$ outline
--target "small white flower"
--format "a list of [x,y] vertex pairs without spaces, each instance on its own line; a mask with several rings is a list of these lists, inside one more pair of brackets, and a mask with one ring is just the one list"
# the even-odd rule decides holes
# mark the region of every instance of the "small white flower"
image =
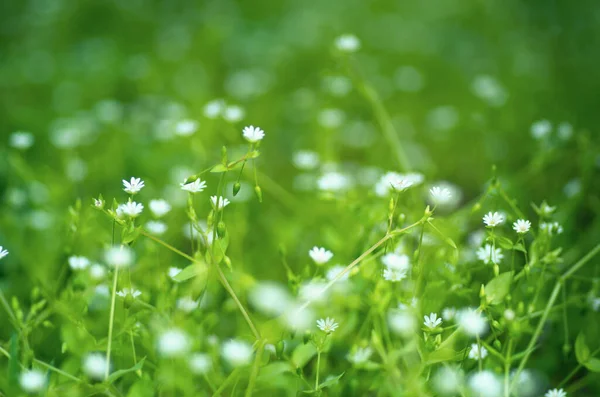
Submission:
[[159,354],[165,357],[175,357],[184,355],[189,350],[190,342],[188,335],[182,330],[174,328],[166,331],[161,334],[158,341],[158,348]]
[[251,125],[252,126],[248,126],[243,129],[243,136],[247,141],[251,143],[255,143],[262,140],[264,138],[265,134],[263,130],[257,127],[255,127]]
[[384,265],[389,268],[398,269],[409,269],[409,258],[407,255],[401,254],[392,253],[388,253],[382,257],[381,260]]
[[200,178],[199,178],[194,181],[186,184],[184,180],[184,182],[180,184],[181,189],[187,191],[191,193],[195,193],[202,192],[206,187],[206,182],[201,180]]
[[318,166],[320,161],[318,153],[313,151],[305,150],[301,150],[294,153],[293,156],[292,161],[295,167],[302,170],[310,170],[314,169]]
[[534,138],[539,140],[544,138],[549,135],[552,129],[552,125],[550,121],[546,120],[539,120],[532,124],[530,132]]
[[335,39],[335,46],[339,51],[348,53],[355,52],[360,49],[361,44],[358,38],[351,34],[345,34],[340,36]]
[[282,314],[289,308],[293,301],[287,289],[277,283],[271,282],[258,282],[250,291],[248,298],[253,307],[262,313],[269,316],[277,316]]
[[175,127],[175,132],[177,135],[186,137],[192,135],[197,131],[199,124],[197,121],[189,119],[185,119],[178,122]]
[[452,307],[447,307],[449,308],[444,308],[442,312],[442,318],[447,321],[453,320],[456,314],[456,308]]
[[481,345],[481,349],[478,344],[475,343],[471,345],[471,348],[469,352],[468,357],[475,360],[484,359],[488,354],[488,352],[486,348],[482,346]]
[[218,196],[211,196],[210,199],[212,205],[216,210],[220,210],[230,204],[230,202],[228,199],[221,196],[217,197]]
[[93,200],[94,202],[94,206],[99,209],[102,209],[104,207],[105,201],[99,198],[98,199],[94,198]]
[[406,310],[390,310],[388,313],[388,322],[390,330],[394,333],[404,336],[408,336],[414,333],[417,327],[417,323],[416,318],[412,315],[410,311]]
[[168,271],[168,274],[171,279],[174,279],[183,269],[175,267],[170,267]]
[[166,200],[162,199],[154,199],[149,202],[149,208],[153,215],[159,218],[162,217],[167,214],[171,210],[171,206]]
[[19,378],[19,382],[22,389],[28,393],[35,393],[40,391],[45,388],[46,382],[46,378],[43,372],[39,370],[34,369],[30,370],[26,370],[21,373]]
[[321,302],[322,303],[326,300],[327,296],[327,292],[325,289],[326,284],[321,280],[312,280],[308,282],[303,283],[299,288],[298,294],[301,301]]
[[388,281],[395,282],[399,282],[406,278],[407,276],[407,269],[399,268],[386,267],[383,271],[383,278]]
[[319,190],[329,192],[336,192],[341,191],[348,188],[351,184],[350,179],[346,175],[339,172],[334,171],[330,171],[325,173],[317,179],[317,186]]
[[519,234],[524,234],[528,232],[530,230],[531,226],[531,222],[527,220],[521,219],[520,219],[513,223],[513,229]]
[[497,378],[499,377],[489,370],[485,370],[474,373],[470,378],[468,382],[469,386],[473,393],[472,396],[499,397],[502,395],[502,382]]
[[504,222],[504,217],[498,212],[490,212],[484,216],[483,219],[484,224],[489,227],[494,227]]
[[81,256],[70,256],[68,260],[69,266],[74,270],[82,270],[87,268],[90,264],[90,262],[88,258]]
[[212,359],[209,354],[201,353],[195,353],[191,355],[189,361],[189,365],[191,372],[198,375],[202,375],[208,373],[212,367]]
[[10,139],[10,146],[20,150],[24,150],[30,148],[34,143],[34,135],[28,132],[23,132],[22,131],[11,134]]
[[375,186],[375,193],[380,197],[386,196],[393,192],[401,192],[413,186],[421,184],[424,179],[424,175],[417,173],[400,174],[395,172],[386,172],[378,181]]
[[487,264],[491,263],[498,264],[504,257],[500,248],[495,248],[495,250],[491,244],[487,244],[483,247],[480,247],[477,252],[477,257],[482,261]]
[[358,347],[353,351],[348,354],[348,360],[352,363],[356,365],[360,365],[366,363],[369,359],[373,352],[373,350],[369,347]]
[[93,264],[92,266],[91,264],[89,271],[91,278],[96,280],[100,280],[104,278],[106,274],[106,268],[103,266],[99,264]]
[[244,109],[239,106],[235,105],[231,105],[226,107],[223,113],[223,119],[231,123],[235,123],[240,121],[244,118],[245,114]]
[[244,341],[236,340],[229,340],[223,344],[222,351],[222,356],[231,366],[235,367],[239,367],[247,365],[251,362],[253,351],[252,346],[248,343]]
[[472,336],[480,336],[487,331],[487,322],[485,318],[478,312],[473,309],[470,308],[462,310],[457,313],[457,319],[460,326],[464,332]]
[[314,262],[318,265],[321,265],[326,263],[333,257],[333,253],[332,252],[321,247],[321,248],[315,246],[309,251],[309,255]]
[[129,182],[125,180],[122,181],[124,186],[124,191],[132,195],[138,193],[144,186],[144,181],[140,178],[136,178],[132,177]]
[[[336,265],[327,270],[326,277],[328,281],[335,279],[338,275],[344,271],[346,267],[341,265]],[[338,279],[338,281],[343,281],[348,280],[349,276],[349,272],[347,272]]]
[[544,396],[547,397],[566,397],[567,395],[567,394],[562,388],[560,389],[555,389],[548,390]]
[[132,218],[139,216],[143,212],[144,206],[140,203],[135,202],[130,200],[125,204],[120,204],[117,208],[117,215],[121,217],[121,216],[126,215]]
[[120,291],[116,292],[117,295],[123,298],[127,298],[127,296],[131,296],[134,299],[141,295],[143,293],[142,292],[136,289],[125,288]]
[[83,364],[83,369],[87,376],[92,379],[97,380],[102,380],[105,378],[106,370],[107,363],[105,355],[101,353],[91,353],[84,357]]
[[155,235],[159,235],[159,236],[163,234],[167,231],[167,225],[163,222],[154,220],[152,221],[147,222],[145,226],[146,230]]
[[562,226],[557,222],[549,223],[544,222],[539,225],[539,226],[542,231],[544,231],[550,235],[556,234],[560,234],[564,231],[563,230]]
[[460,394],[460,390],[463,388],[464,374],[458,367],[452,366],[443,366],[438,369],[433,378],[433,386],[440,396],[452,396]]
[[0,259],[1,259],[5,257],[9,254],[9,251],[5,249],[1,246],[0,247]]
[[430,313],[430,315],[428,316],[424,316],[424,325],[431,330],[432,330],[436,328],[440,325],[442,324],[442,319],[437,317],[437,313]]
[[506,309],[503,314],[504,318],[508,321],[512,321],[515,319],[516,315],[516,313],[511,309]]
[[193,311],[198,308],[199,304],[199,302],[195,300],[194,300],[190,297],[182,297],[177,300],[177,308],[182,311],[188,313],[192,312]]
[[209,102],[204,106],[203,110],[204,116],[210,119],[215,119],[220,115],[221,115],[225,107],[225,102],[221,99],[216,99]]
[[319,329],[328,334],[332,333],[333,332],[337,329],[339,325],[335,322],[336,321],[332,318],[327,317],[326,319],[321,319],[317,320],[317,325]]
[[134,259],[134,252],[128,247],[123,245],[121,246],[113,246],[106,250],[105,255],[105,260],[108,265],[115,267],[125,267],[130,266]]
[[431,197],[434,203],[437,204],[442,205],[448,202],[449,202],[452,197],[450,190],[447,188],[442,188],[437,186],[430,189],[430,191]]

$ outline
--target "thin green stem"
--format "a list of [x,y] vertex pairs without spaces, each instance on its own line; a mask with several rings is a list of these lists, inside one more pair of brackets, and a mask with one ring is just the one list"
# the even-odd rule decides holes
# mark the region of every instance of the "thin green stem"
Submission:
[[109,326],[107,346],[105,375],[105,378],[108,378],[110,369],[110,362],[112,342],[112,338],[114,322],[114,318],[116,299],[116,291],[118,279],[119,266],[115,266],[113,281],[111,301],[111,305],[109,319]]
[[218,396],[220,396],[223,391],[236,379],[240,372],[240,368],[236,368],[225,380],[220,386],[213,394],[213,397]]
[[318,390],[319,386],[319,380],[320,362],[321,352],[319,348],[317,351],[317,360],[316,373],[315,386],[315,390]]
[[247,397],[251,397],[254,387],[259,371],[261,358],[262,354],[266,341],[267,340],[261,339],[258,343],[258,347],[256,353],[255,358],[250,376],[248,386],[245,395]]

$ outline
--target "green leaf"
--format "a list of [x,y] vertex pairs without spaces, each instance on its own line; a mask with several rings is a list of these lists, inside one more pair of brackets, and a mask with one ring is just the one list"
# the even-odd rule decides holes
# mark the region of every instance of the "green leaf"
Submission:
[[248,153],[247,158],[250,159],[256,158],[260,156],[260,152],[257,150],[251,151],[253,152]]
[[144,356],[137,364],[130,368],[116,371],[109,375],[109,376],[106,381],[110,384],[114,383],[117,380],[121,377],[131,372],[140,371],[143,366],[145,360]]
[[286,372],[293,372],[293,369],[290,363],[285,361],[276,361],[265,366],[260,369],[260,373],[257,378],[257,382],[268,381]]
[[135,240],[139,235],[141,230],[141,226],[135,228],[132,222],[131,226],[126,229],[123,230],[122,239],[122,244],[127,244]]
[[513,242],[509,239],[505,237],[497,236],[496,237],[496,241],[497,243],[501,248],[509,250],[513,248]]
[[464,357],[464,351],[456,351],[450,348],[439,348],[434,351],[427,356],[426,364],[431,365],[437,363],[448,361],[461,361]]
[[514,272],[510,271],[511,272],[506,272],[499,275],[490,281],[485,287],[485,291],[487,302],[491,304],[497,304],[501,303],[506,296],[510,291],[510,286]]
[[173,277],[173,280],[177,282],[182,282],[198,276],[204,276],[208,270],[208,266],[204,263],[194,263],[181,270],[177,275]]
[[220,173],[228,171],[228,167],[222,164],[217,164],[209,171],[212,173]]
[[590,358],[584,365],[586,368],[592,372],[600,372],[600,359],[596,358]]
[[527,252],[524,246],[520,243],[516,244],[515,244],[512,249],[518,251],[526,253]]
[[292,362],[297,368],[301,368],[305,366],[317,353],[315,346],[311,344],[299,344],[294,350],[292,354]]
[[584,334],[580,332],[576,339],[575,344],[575,352],[577,360],[580,364],[585,365],[590,359],[591,355],[590,350],[586,343]]
[[319,385],[319,389],[322,389],[327,387],[332,386],[338,383],[338,382],[345,373],[344,371],[343,373],[339,374],[341,375],[331,377],[326,380]]

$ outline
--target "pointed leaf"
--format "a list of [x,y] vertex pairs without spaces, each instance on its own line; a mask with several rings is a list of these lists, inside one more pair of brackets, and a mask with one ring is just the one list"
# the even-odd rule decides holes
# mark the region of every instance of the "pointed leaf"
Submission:
[[320,389],[332,386],[338,383],[338,382],[345,373],[344,371],[343,373],[339,374],[341,375],[331,377],[326,380],[319,385],[319,389]]
[[590,358],[584,365],[586,368],[592,372],[596,372],[596,373],[600,372],[600,359],[596,358]]
[[195,263],[188,266],[181,271],[173,277],[173,280],[177,282],[182,282],[198,276],[204,276],[208,270],[208,266],[204,263]]
[[580,364],[585,365],[590,359],[591,354],[589,348],[586,343],[584,334],[580,332],[576,339],[575,344],[575,352],[577,360]]
[[209,171],[212,173],[220,173],[228,171],[228,167],[222,164],[217,164]]
[[506,296],[510,291],[510,286],[514,272],[510,271],[511,272],[506,272],[499,275],[490,281],[485,287],[485,291],[487,302],[491,304],[498,304],[502,302]]
[[117,380],[121,377],[131,372],[134,372],[140,370],[143,366],[145,360],[144,356],[137,364],[130,368],[116,371],[109,375],[109,376],[106,381],[110,384],[114,383]]

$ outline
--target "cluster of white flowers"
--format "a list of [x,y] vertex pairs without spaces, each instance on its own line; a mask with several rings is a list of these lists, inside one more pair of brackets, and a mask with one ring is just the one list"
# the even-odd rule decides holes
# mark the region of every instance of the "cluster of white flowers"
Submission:
[[261,128],[250,125],[250,126],[245,127],[243,130],[243,136],[248,142],[252,143],[256,143],[260,141],[264,138],[265,134],[263,130]]
[[321,330],[327,334],[330,334],[334,332],[338,327],[339,326],[337,322],[336,323],[334,318],[326,317],[328,318],[317,320],[317,327]]
[[139,216],[143,212],[144,206],[140,203],[135,202],[130,199],[127,203],[119,205],[116,210],[117,216],[122,217],[126,215],[132,218]]
[[384,265],[383,274],[383,278],[388,281],[394,282],[398,282],[406,278],[410,267],[408,255],[393,253],[388,253],[381,258],[381,260]]

